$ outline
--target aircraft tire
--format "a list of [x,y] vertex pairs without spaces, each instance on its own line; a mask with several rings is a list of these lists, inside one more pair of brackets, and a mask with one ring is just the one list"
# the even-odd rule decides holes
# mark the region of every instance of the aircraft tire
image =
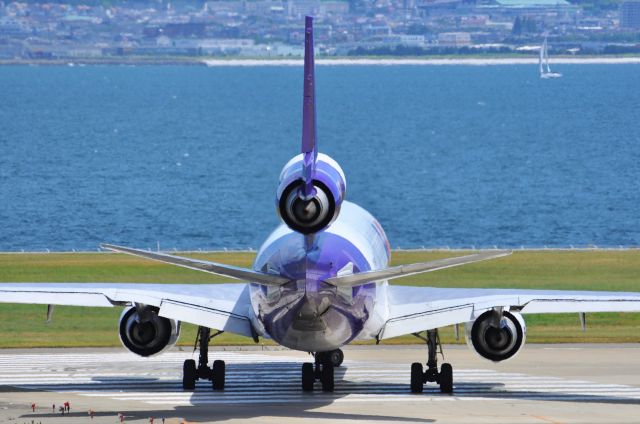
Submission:
[[424,375],[422,363],[416,362],[411,364],[411,377],[410,384],[412,393],[422,393],[424,388]]
[[197,378],[197,371],[195,361],[196,360],[190,359],[184,361],[183,368],[183,390],[187,391],[191,391],[195,390],[195,386]]
[[225,362],[221,360],[216,360],[213,362],[212,373],[212,386],[213,390],[224,390],[225,384]]
[[328,352],[327,355],[330,360],[333,364],[334,367],[340,367],[343,362],[344,358],[344,354],[342,350],[340,349],[335,349],[335,350]]
[[439,375],[438,374],[439,379],[439,383],[440,389],[442,393],[450,394],[453,393],[453,375],[452,368],[451,364],[447,363],[443,363],[441,367]]
[[302,363],[302,390],[305,392],[312,392],[315,380],[315,376],[314,365],[311,363]]
[[321,380],[322,388],[323,392],[334,392],[334,368],[333,364],[329,359],[323,364],[321,376]]

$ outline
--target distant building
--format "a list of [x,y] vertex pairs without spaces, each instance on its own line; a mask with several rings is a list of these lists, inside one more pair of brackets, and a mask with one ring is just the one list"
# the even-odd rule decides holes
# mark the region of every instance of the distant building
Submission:
[[23,55],[23,48],[22,43],[14,43],[8,44],[4,43],[0,43],[0,59],[12,59],[20,57]]
[[30,34],[31,30],[27,24],[20,19],[16,19],[9,17],[0,18],[0,36],[24,36]]
[[494,3],[504,7],[515,7],[519,8],[536,7],[545,7],[564,6],[568,6],[570,3],[565,0],[495,0]]
[[425,47],[425,39],[424,35],[391,35],[383,37],[382,42],[388,45],[401,45],[411,47]]
[[463,0],[418,0],[415,7],[422,8],[449,8],[454,9],[463,3]]
[[67,51],[67,56],[70,57],[88,58],[89,57],[99,57],[103,55],[102,49],[98,47],[86,46],[78,46],[80,47],[69,48]]
[[205,3],[206,9],[207,10],[212,13],[238,13],[242,12],[244,6],[244,2],[240,1],[232,0],[220,0],[216,1],[210,1]]
[[261,16],[280,15],[284,14],[285,10],[286,2],[282,0],[261,0],[257,1],[244,1],[244,12],[250,15]]
[[204,23],[169,23],[163,26],[163,31],[164,35],[171,37],[193,37],[202,38],[205,33],[205,27]]
[[243,48],[239,53],[240,56],[251,57],[303,57],[304,53],[304,48],[301,46],[291,46],[280,43],[276,43],[272,44],[260,44]]
[[435,16],[443,14],[451,13],[457,8],[463,5],[463,0],[420,0],[416,3],[416,7],[420,14],[424,16]]
[[461,16],[459,23],[460,27],[464,27],[473,28],[482,27],[486,26],[489,19],[487,15],[472,15],[468,16]]
[[390,26],[386,24],[382,23],[370,23],[372,24],[363,25],[360,29],[364,37],[368,37],[387,36],[392,34],[392,30]]
[[502,7],[511,7],[524,9],[527,8],[537,8],[560,7],[564,7],[572,5],[568,1],[564,0],[495,0],[488,4],[495,4]]
[[579,6],[572,4],[565,0],[492,0],[484,6],[486,8],[496,8],[518,14],[525,13],[543,13],[552,11],[555,12],[575,12],[579,10]]
[[624,1],[621,6],[621,11],[620,26],[624,28],[633,28],[635,29],[640,28],[640,1]]
[[450,32],[446,33],[442,33],[438,34],[438,45],[446,47],[462,47],[471,45],[471,38],[469,33],[463,32]]
[[322,1],[320,4],[320,16],[341,16],[345,15],[349,13],[349,3],[345,1]]
[[299,18],[306,15],[313,16],[317,15],[319,11],[320,5],[320,1],[314,0],[288,0],[287,5],[287,10],[288,16],[293,17]]

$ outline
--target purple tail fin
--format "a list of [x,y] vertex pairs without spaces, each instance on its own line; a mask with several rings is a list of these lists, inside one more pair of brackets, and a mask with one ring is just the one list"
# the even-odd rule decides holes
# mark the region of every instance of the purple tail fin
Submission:
[[304,198],[312,197],[315,193],[312,182],[317,154],[316,106],[315,101],[315,84],[314,61],[313,28],[313,18],[308,15],[305,19],[305,46],[304,71],[303,123],[302,134],[302,144],[301,151],[304,156],[303,162]]

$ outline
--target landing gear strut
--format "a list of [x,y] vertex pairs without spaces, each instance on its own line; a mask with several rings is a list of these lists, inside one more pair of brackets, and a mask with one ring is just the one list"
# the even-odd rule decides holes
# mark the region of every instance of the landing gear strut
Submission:
[[427,330],[427,336],[425,337],[418,333],[414,333],[413,335],[427,342],[428,352],[427,370],[423,372],[423,364],[418,362],[412,364],[411,369],[411,392],[416,393],[422,393],[424,388],[424,384],[428,382],[436,382],[440,387],[441,392],[449,394],[453,392],[453,376],[451,364],[447,363],[442,364],[438,373],[437,361],[438,347],[440,347],[440,354],[442,354],[442,347],[439,338],[437,329],[432,330]]
[[324,392],[334,392],[334,368],[340,366],[344,359],[344,355],[340,348],[332,351],[315,353],[314,358],[314,363],[302,363],[302,391],[309,392],[313,391],[313,387],[316,380],[320,380]]
[[199,326],[194,351],[199,345],[199,358],[197,367],[194,359],[185,360],[183,367],[183,388],[186,392],[195,390],[195,385],[197,380],[202,379],[212,381],[212,390],[223,390],[225,385],[225,362],[221,360],[215,360],[211,368],[208,365],[208,349],[210,340],[224,332],[218,331],[212,335],[210,328]]

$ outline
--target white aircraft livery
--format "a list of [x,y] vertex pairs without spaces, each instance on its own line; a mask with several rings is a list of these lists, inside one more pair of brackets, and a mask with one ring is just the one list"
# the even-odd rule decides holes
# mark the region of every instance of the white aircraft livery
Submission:
[[343,358],[341,347],[355,340],[380,340],[411,333],[425,340],[427,348],[426,370],[422,362],[412,363],[409,385],[411,392],[422,392],[425,382],[436,382],[444,394],[453,392],[452,366],[446,362],[438,366],[436,354],[439,346],[437,328],[464,322],[468,344],[482,357],[497,362],[512,358],[524,346],[526,330],[523,313],[640,312],[640,293],[573,291],[412,287],[387,284],[392,279],[502,257],[511,252],[493,250],[465,256],[390,267],[390,245],[380,224],[364,209],[345,200],[346,176],[336,161],[317,151],[313,33],[312,18],[307,17],[305,28],[303,119],[301,151],[283,167],[276,194],[276,208],[283,223],[273,231],[258,251],[252,269],[107,244],[103,248],[192,269],[239,279],[242,283],[206,284],[63,283],[0,283],[0,302],[104,307],[125,306],[119,322],[119,335],[125,349],[144,357],[157,354],[177,343],[181,321],[198,325],[199,360],[185,360],[183,371],[183,389],[193,391],[198,379],[210,380],[213,390],[223,390],[225,385],[225,362],[217,359],[209,366],[208,345],[211,338],[224,331],[258,339],[268,338],[288,348],[313,353],[314,361],[301,364],[301,390],[312,391],[317,380],[324,391],[334,391],[334,368],[341,365]]

